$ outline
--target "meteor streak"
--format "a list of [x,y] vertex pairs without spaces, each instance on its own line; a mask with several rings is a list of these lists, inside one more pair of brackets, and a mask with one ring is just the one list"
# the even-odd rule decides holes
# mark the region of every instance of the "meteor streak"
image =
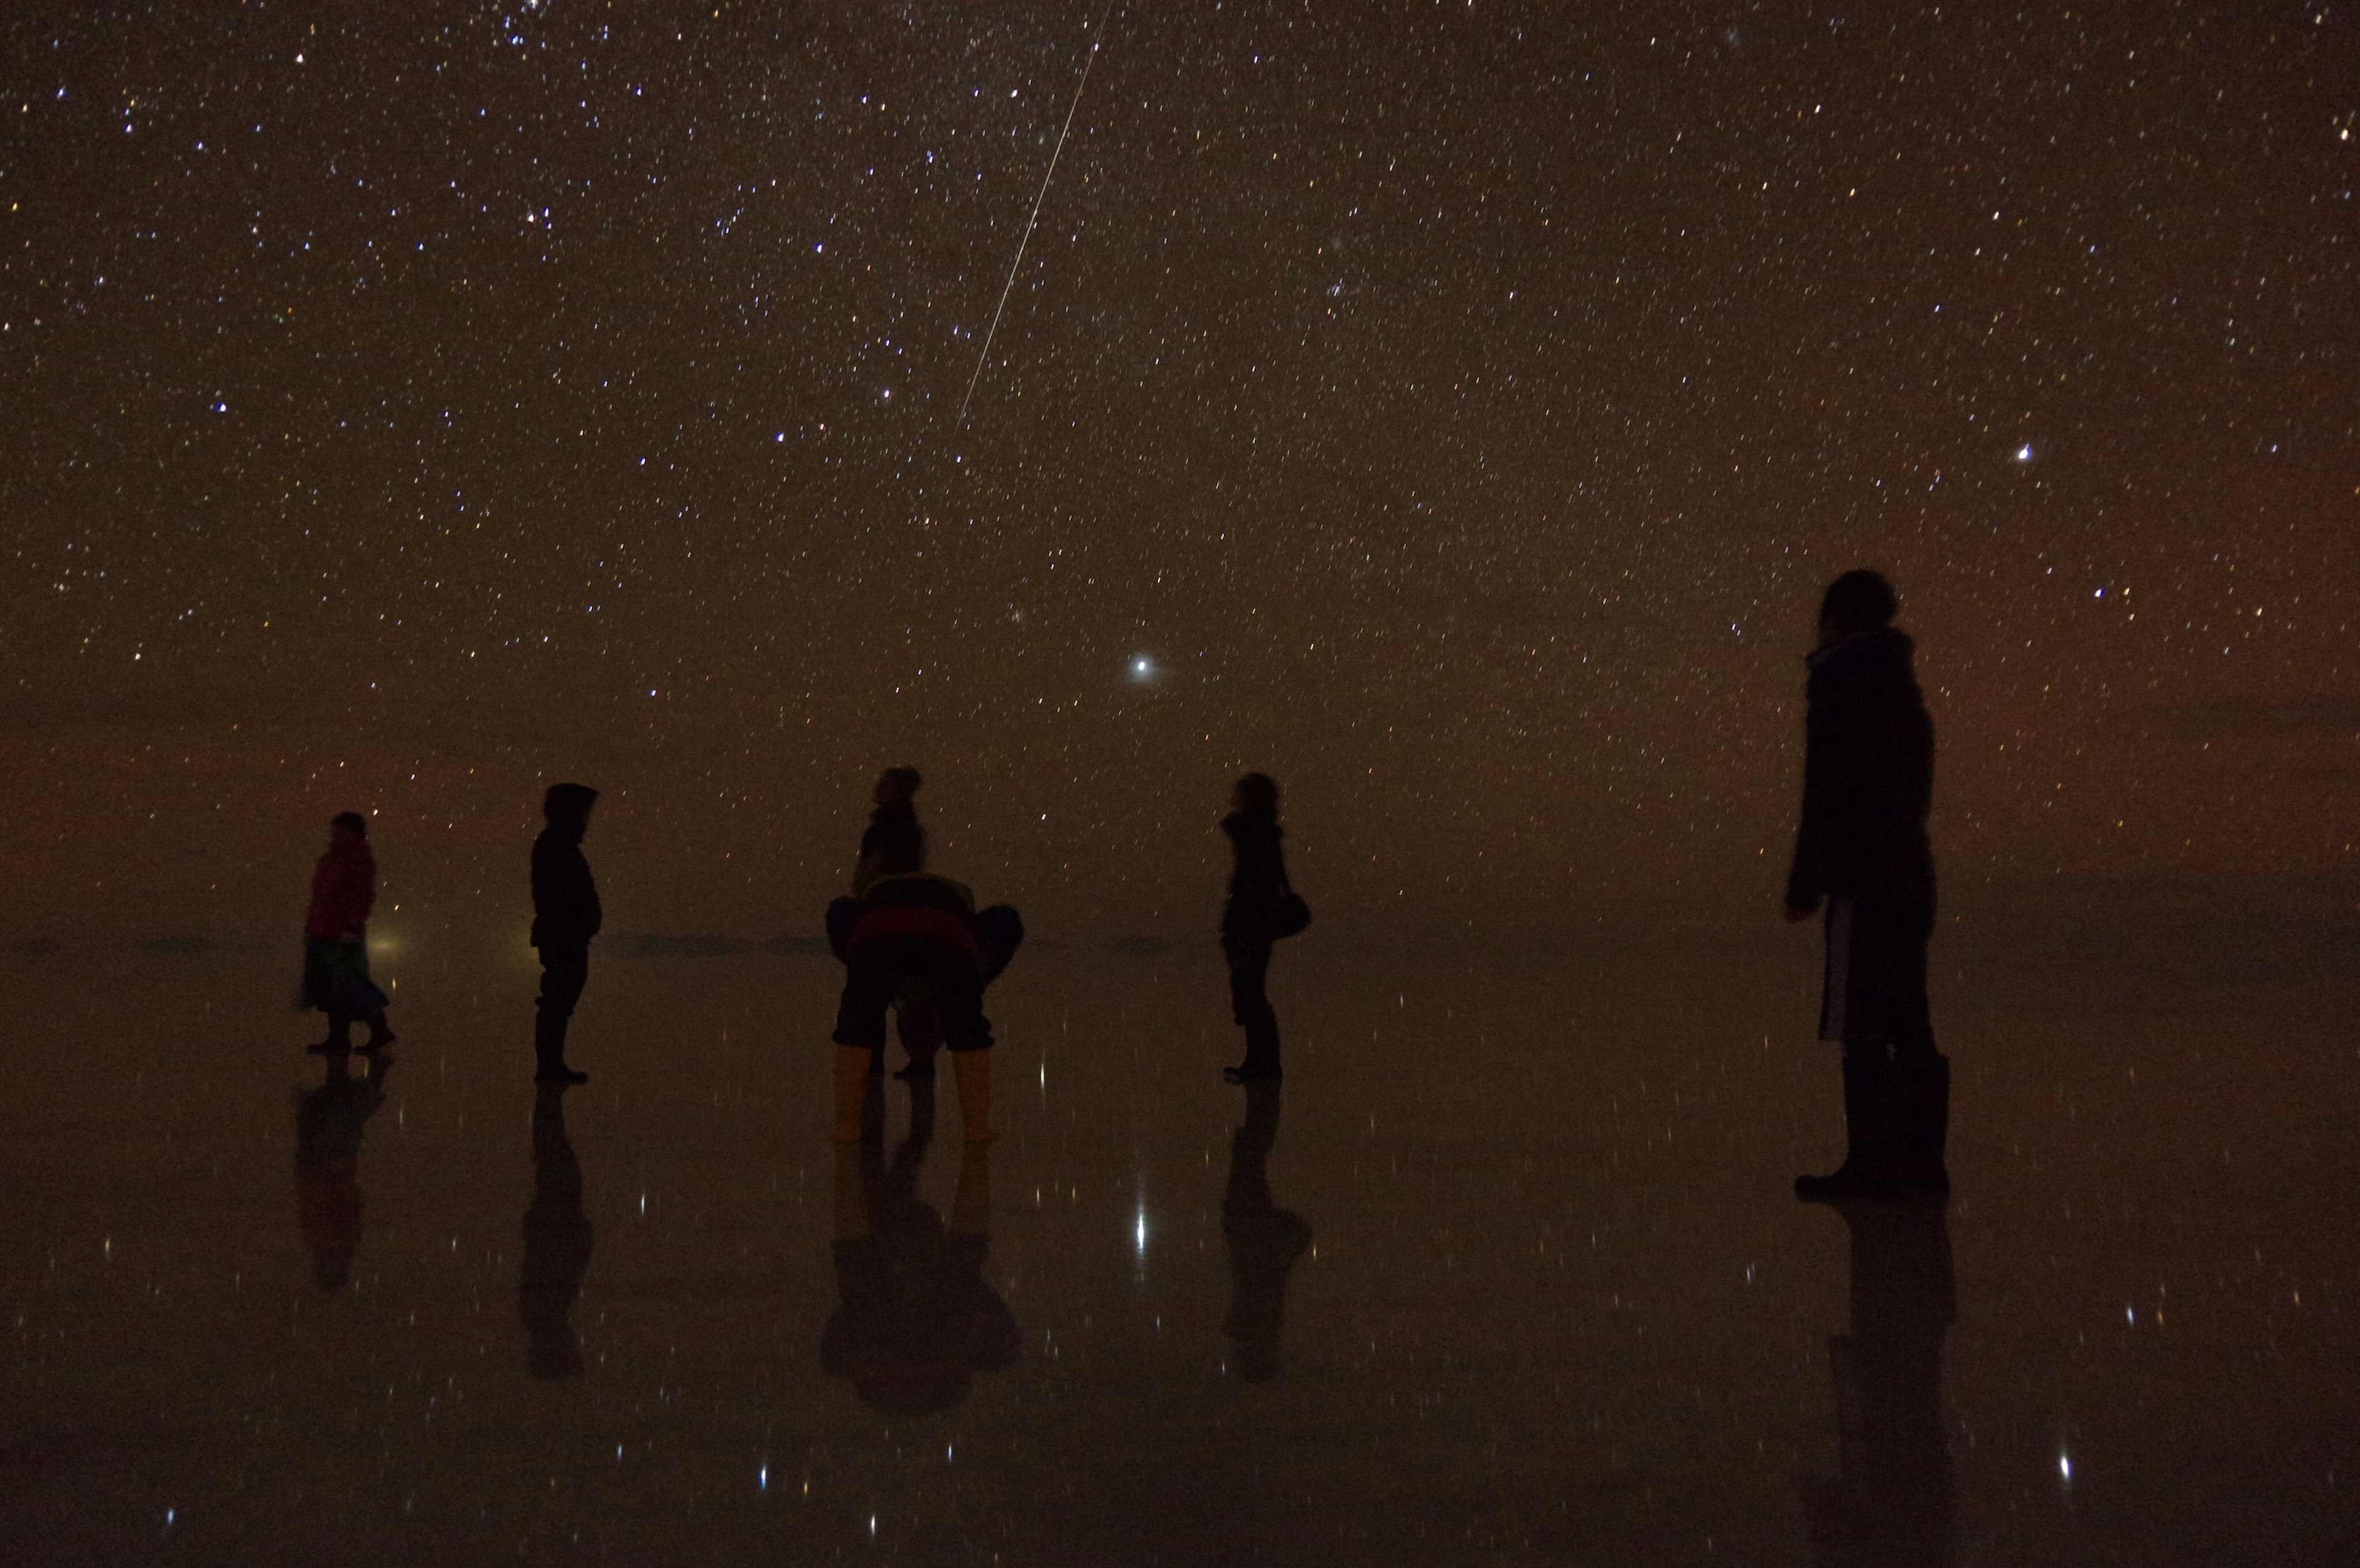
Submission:
[[1116,0],[1109,0],[1095,32],[1065,121],[1042,181],[978,356],[978,360],[963,400],[956,423],[963,426],[976,388],[989,357],[989,350],[1024,252],[1068,135]]

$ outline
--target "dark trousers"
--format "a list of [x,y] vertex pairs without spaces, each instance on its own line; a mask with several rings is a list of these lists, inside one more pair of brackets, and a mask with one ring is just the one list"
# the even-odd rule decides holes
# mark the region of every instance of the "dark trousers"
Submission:
[[585,943],[541,947],[540,954],[543,969],[538,1008],[541,1016],[562,1023],[571,1017],[586,985],[588,966],[588,945]]
[[543,968],[536,1025],[536,1054],[543,1066],[562,1064],[567,1026],[586,984],[588,966],[587,942],[541,946],[540,953]]
[[1240,1065],[1251,1072],[1276,1071],[1280,1065],[1280,1040],[1278,1022],[1265,989],[1273,944],[1271,940],[1226,935],[1222,947],[1229,967],[1234,1021],[1246,1030],[1246,1058]]
[[922,989],[937,1021],[942,1043],[954,1053],[989,1048],[993,1043],[989,1021],[981,1009],[982,976],[970,954],[951,942],[931,935],[900,933],[869,937],[850,946],[834,1040],[837,1044],[878,1050],[885,1045],[887,1013],[905,989]]
[[1928,947],[1934,923],[1931,893],[1894,898],[1832,898],[1829,903],[1826,921],[1827,960],[1819,1038],[1844,1041],[1851,1055],[1854,1047],[1907,1059],[1929,1059],[1935,1049],[1928,995]]

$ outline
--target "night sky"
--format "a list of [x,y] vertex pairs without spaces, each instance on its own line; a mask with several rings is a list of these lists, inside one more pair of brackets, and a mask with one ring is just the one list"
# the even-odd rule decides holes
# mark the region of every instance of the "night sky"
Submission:
[[2355,363],[2360,12],[2267,0],[2131,6],[1394,4],[1116,5],[964,424],[956,417],[1101,16],[1101,5],[188,4],[10,5],[0,24],[0,374],[10,438],[0,480],[0,859],[8,940],[89,924],[291,932],[329,813],[371,810],[388,904],[486,929],[523,926],[523,855],[544,783],[576,777],[609,791],[590,844],[617,931],[808,929],[847,869],[874,770],[916,761],[942,866],[1065,933],[1209,930],[1226,855],[1210,828],[1236,771],[1264,767],[1285,785],[1298,883],[1340,923],[1501,922],[1635,899],[1773,917],[1797,782],[1801,666],[1819,587],[1857,563],[1895,577],[1941,736],[1935,842],[1953,888],[2072,877],[2350,877],[2360,708],[2349,645],[2360,593],[2360,376]]

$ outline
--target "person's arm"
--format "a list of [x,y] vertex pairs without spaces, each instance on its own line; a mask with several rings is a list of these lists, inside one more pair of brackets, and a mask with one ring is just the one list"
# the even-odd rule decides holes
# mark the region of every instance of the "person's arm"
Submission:
[[1819,693],[1811,693],[1807,711],[1804,782],[1798,824],[1785,898],[1786,918],[1790,921],[1805,920],[1816,912],[1829,889],[1829,851],[1834,826],[1832,822],[1837,719],[1832,703]]

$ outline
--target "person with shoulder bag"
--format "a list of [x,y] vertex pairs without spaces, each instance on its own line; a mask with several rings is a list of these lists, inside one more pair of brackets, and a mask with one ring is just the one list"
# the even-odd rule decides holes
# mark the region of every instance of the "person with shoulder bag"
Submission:
[[1284,866],[1278,817],[1279,789],[1270,775],[1253,771],[1236,780],[1229,814],[1220,823],[1233,848],[1234,865],[1220,928],[1222,950],[1229,967],[1234,1021],[1246,1031],[1246,1054],[1240,1063],[1224,1069],[1224,1077],[1232,1083],[1282,1079],[1279,1026],[1265,987],[1274,942],[1306,930],[1311,919],[1308,904],[1292,889]]

